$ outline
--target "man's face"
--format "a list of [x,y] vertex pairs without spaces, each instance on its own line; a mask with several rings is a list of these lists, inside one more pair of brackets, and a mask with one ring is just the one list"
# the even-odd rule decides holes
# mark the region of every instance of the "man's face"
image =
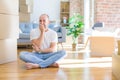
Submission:
[[48,26],[49,22],[49,20],[47,16],[46,15],[42,15],[39,20],[39,24],[42,25],[46,26],[44,27],[46,28]]

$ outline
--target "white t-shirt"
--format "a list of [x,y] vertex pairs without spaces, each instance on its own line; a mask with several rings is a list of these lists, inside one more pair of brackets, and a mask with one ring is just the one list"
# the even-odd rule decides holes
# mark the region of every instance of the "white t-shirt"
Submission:
[[[50,47],[51,42],[56,42],[57,44],[58,40],[57,33],[54,31],[50,29],[49,28],[47,32],[45,32],[44,37],[43,44],[42,42],[41,49],[45,49]],[[37,29],[33,29],[30,34],[30,40],[36,39],[40,36],[41,30],[40,32],[39,28],[35,28]],[[56,45],[56,49],[57,51],[57,47]]]

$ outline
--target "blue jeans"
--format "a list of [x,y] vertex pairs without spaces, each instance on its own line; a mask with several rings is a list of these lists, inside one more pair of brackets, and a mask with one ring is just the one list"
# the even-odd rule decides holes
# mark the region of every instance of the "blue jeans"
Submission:
[[66,52],[64,50],[60,50],[60,51],[49,53],[42,53],[34,52],[30,52],[24,51],[20,52],[20,59],[26,62],[35,63],[36,64],[40,64],[38,65],[42,68],[45,68],[49,66],[62,58],[66,55]]

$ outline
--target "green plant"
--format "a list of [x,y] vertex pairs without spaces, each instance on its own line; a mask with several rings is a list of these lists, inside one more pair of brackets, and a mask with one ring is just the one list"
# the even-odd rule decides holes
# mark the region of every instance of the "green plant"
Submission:
[[83,21],[83,16],[79,15],[81,14],[75,13],[74,15],[70,17],[68,22],[69,24],[69,26],[66,26],[67,32],[68,37],[70,34],[72,36],[73,44],[76,44],[76,40],[81,33],[83,33],[84,22]]

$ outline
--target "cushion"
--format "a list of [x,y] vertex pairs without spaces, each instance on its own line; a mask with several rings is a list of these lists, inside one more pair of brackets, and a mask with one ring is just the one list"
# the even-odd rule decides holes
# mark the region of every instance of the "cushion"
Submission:
[[53,29],[55,25],[55,23],[50,23],[48,27],[51,29]]
[[30,34],[28,33],[20,33],[19,35],[19,39],[30,39]]
[[25,23],[21,23],[20,22],[19,27],[22,33],[23,31],[24,33],[23,27],[25,27]]
[[30,32],[33,28],[33,24],[31,23],[20,23],[19,28],[20,26],[21,31],[24,33],[30,33]]
[[59,27],[55,27],[54,30],[57,32],[61,32],[61,26],[57,26]]
[[19,33],[22,33],[21,29],[19,29]]
[[33,29],[38,27],[39,25],[40,24],[34,23],[33,24]]

